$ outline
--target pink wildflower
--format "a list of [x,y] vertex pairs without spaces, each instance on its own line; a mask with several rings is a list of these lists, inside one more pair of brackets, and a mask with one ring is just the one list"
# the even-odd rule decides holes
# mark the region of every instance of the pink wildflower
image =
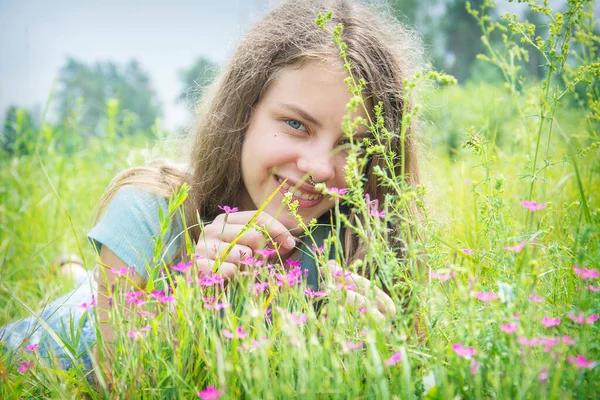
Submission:
[[465,254],[470,255],[474,254],[475,250],[469,249],[462,249],[462,252]]
[[264,257],[268,258],[276,254],[277,254],[276,250],[270,249],[257,249],[259,250],[255,250],[254,253]]
[[286,260],[285,260],[284,264],[289,267],[299,267],[301,266],[301,262],[300,260],[296,260],[288,259]]
[[585,324],[591,324],[598,320],[598,314],[594,314],[586,318],[585,322],[587,323]]
[[217,285],[219,285],[223,286],[225,282],[225,277],[221,275],[217,274],[207,273],[209,274],[203,274],[199,280],[197,282],[199,286],[209,287]]
[[128,337],[132,339],[137,340],[143,338],[143,334],[140,332],[133,330],[128,332]]
[[593,292],[598,292],[600,291],[600,287],[595,286],[591,284],[588,287],[589,290]]
[[223,303],[205,303],[203,308],[217,310],[223,309],[229,307],[229,304]]
[[549,316],[544,316],[542,320],[542,324],[547,328],[549,328],[560,324],[561,320],[558,318],[553,318]]
[[518,324],[514,323],[509,323],[501,326],[500,325],[500,330],[506,333],[512,333],[516,332],[518,328]]
[[140,331],[142,332],[146,332],[151,330],[151,329],[150,325],[146,325],[146,326],[141,328]]
[[243,338],[247,336],[247,333],[243,332],[243,330],[241,326],[239,326],[236,330],[235,334],[225,329],[222,330],[222,332],[223,336],[230,339],[237,338]]
[[247,257],[245,258],[240,260],[239,263],[245,265],[253,266],[256,259],[253,257]]
[[365,194],[365,199],[368,206],[370,210],[370,215],[374,217],[381,217],[385,216],[385,211],[378,211],[379,205],[379,201],[380,200],[376,199],[372,201],[370,200],[370,196],[367,192],[367,194]]
[[135,302],[137,301],[139,297],[143,295],[143,292],[139,291],[135,291],[137,292],[126,292],[125,295],[126,301],[130,303],[134,303],[139,304]]
[[234,207],[232,208],[228,206],[217,205],[219,206],[217,207],[223,211],[228,214],[230,213],[234,213],[238,211],[238,207]]
[[334,194],[340,196],[340,195],[344,195],[347,193],[347,189],[345,188],[330,187],[328,190],[331,194]]
[[563,343],[567,345],[571,345],[575,344],[576,340],[569,337],[569,336],[566,335],[562,337],[562,339]]
[[522,242],[515,246],[508,246],[504,248],[507,252],[508,251],[519,253],[522,251],[527,242],[527,240],[523,240]]
[[328,295],[329,294],[325,291],[314,291],[310,288],[306,288],[308,289],[305,289],[304,293],[310,297],[323,297]]
[[398,352],[393,353],[390,358],[386,360],[385,365],[388,366],[392,366],[396,364],[402,360],[402,355],[400,351],[396,351]]
[[540,339],[542,345],[549,347],[552,347],[559,344],[560,342],[560,338],[544,337]]
[[539,373],[538,377],[538,381],[542,383],[546,383],[548,379],[548,370],[546,367],[542,367]]
[[575,322],[579,324],[591,324],[598,320],[598,316],[597,314],[593,314],[586,318],[582,312],[581,312],[576,316],[572,314],[568,314],[568,318]]
[[469,369],[470,375],[474,375],[478,372],[480,365],[480,364],[477,360],[473,358],[470,363]]
[[528,346],[530,345],[530,341],[525,337],[518,337],[516,341],[519,344]]
[[150,319],[155,317],[155,315],[149,312],[138,310],[137,313],[144,318]]
[[472,347],[464,347],[464,345],[459,343],[456,343],[452,345],[452,350],[454,350],[457,355],[464,358],[469,358],[475,354],[475,349]]
[[254,285],[254,289],[255,293],[261,293],[265,291],[268,287],[269,286],[269,282],[266,281],[261,283],[260,282],[256,282]]
[[110,272],[120,277],[128,274],[134,270],[134,268],[130,268],[124,267],[119,269],[111,268],[109,270]]
[[302,315],[302,314],[297,315],[293,313],[292,312],[289,316],[292,323],[296,324],[297,325],[301,325],[307,323],[308,319],[306,315]]
[[530,295],[528,298],[528,300],[535,303],[539,303],[543,301],[544,299],[544,298],[537,295]]
[[199,397],[203,400],[217,400],[223,393],[223,391],[219,390],[218,390],[213,386],[209,386],[202,390],[197,393]]
[[318,247],[314,244],[312,244],[311,247],[312,250],[317,253],[322,253],[324,250],[324,246],[320,246]]
[[92,307],[96,305],[95,296],[96,295],[92,294],[92,299],[90,303],[88,304],[87,302],[83,302],[78,306],[80,307],[86,310],[87,310]]
[[187,263],[181,262],[171,267],[172,270],[180,272],[184,272],[191,268],[193,264],[191,261]]
[[473,292],[473,296],[481,301],[485,302],[489,302],[498,298],[498,297],[495,293],[491,292]]
[[431,277],[435,279],[438,279],[442,281],[446,281],[452,278],[457,274],[455,273],[457,272],[453,271],[449,273],[444,273],[438,274],[437,272],[433,271],[431,273]]
[[354,351],[358,350],[362,348],[364,344],[362,341],[358,342],[355,343],[351,341],[347,341],[346,345],[347,345],[348,350]]
[[575,273],[585,280],[598,278],[600,275],[599,271],[595,269],[591,269],[581,268],[574,266],[573,269]]
[[532,212],[543,209],[547,207],[547,203],[539,203],[532,201],[521,201],[521,205]]
[[583,313],[579,313],[576,317],[574,314],[570,313],[569,315],[568,313],[568,318],[577,323],[582,324],[584,323],[584,315]]
[[275,276],[278,281],[277,284],[280,287],[285,285],[289,286],[293,286],[300,283],[302,278],[302,271],[300,267],[295,267],[284,275],[276,273]]
[[23,373],[27,371],[33,367],[34,363],[33,361],[30,362],[24,361],[21,362],[21,367],[20,367],[16,370],[21,373]]
[[27,351],[34,352],[38,349],[39,345],[40,344],[34,343],[36,344],[33,344],[26,346]]
[[584,355],[579,355],[576,357],[568,357],[568,361],[569,363],[577,365],[578,369],[589,368],[593,368],[596,364],[596,362],[591,360],[587,360]]

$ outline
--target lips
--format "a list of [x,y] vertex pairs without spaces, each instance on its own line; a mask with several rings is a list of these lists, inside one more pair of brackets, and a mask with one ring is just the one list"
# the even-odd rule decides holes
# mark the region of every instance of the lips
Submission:
[[293,190],[292,195],[293,200],[299,201],[299,207],[311,207],[317,204],[321,201],[324,196],[320,193],[313,188],[315,187],[305,184],[303,184],[296,188],[295,188],[299,183],[287,177],[287,182],[283,183],[285,179],[275,175],[275,179],[278,185],[284,184],[280,190],[284,194]]

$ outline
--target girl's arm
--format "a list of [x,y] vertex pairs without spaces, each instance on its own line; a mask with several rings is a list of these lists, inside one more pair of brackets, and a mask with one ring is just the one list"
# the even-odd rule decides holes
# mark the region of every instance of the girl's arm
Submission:
[[[110,292],[112,294],[112,286],[118,278],[117,274],[114,274],[109,271],[110,268],[118,269],[130,267],[117,256],[107,247],[103,245],[100,254],[100,260],[101,264],[97,266],[95,274],[97,284],[96,305],[100,333],[102,337],[102,342],[106,344],[103,348],[104,360],[99,360],[98,347],[94,348],[93,355],[104,371],[110,370],[106,368],[112,360],[113,356],[113,351],[111,343],[117,337],[109,320],[111,306],[109,303]],[[135,290],[133,285],[122,278],[119,283],[119,291],[130,291]],[[144,278],[134,271],[127,276],[138,286],[143,284]],[[126,307],[123,311],[127,312],[129,311]]]

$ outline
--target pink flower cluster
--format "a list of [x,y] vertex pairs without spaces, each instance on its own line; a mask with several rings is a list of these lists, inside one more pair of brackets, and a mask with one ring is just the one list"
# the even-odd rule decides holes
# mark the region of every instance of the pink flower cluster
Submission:
[[568,314],[568,318],[575,322],[579,324],[591,324],[598,320],[599,317],[598,314],[593,314],[587,317],[584,316],[584,313],[580,312],[577,316],[573,314],[572,313]]
[[247,335],[247,333],[243,331],[242,327],[240,326],[238,327],[237,327],[236,331],[232,333],[232,332],[226,329],[223,329],[222,332],[223,336],[230,339],[237,338],[245,338]]
[[544,316],[542,320],[542,324],[547,328],[548,328],[559,325],[561,321],[560,318],[553,318],[549,316]]
[[324,291],[314,291],[310,288],[306,288],[304,292],[307,296],[315,298],[316,297],[324,297],[328,295],[328,292]]
[[213,386],[209,386],[202,390],[197,393],[197,395],[203,400],[216,400],[223,394],[222,390],[215,389],[217,388]]
[[553,347],[561,343],[561,342],[566,345],[572,345],[575,343],[575,339],[569,338],[571,337],[565,335],[561,338],[545,337],[539,338],[535,337],[530,339],[524,336],[517,338],[516,342],[522,346],[533,347],[539,345],[544,346],[544,351],[548,352]]
[[385,365],[387,366],[391,366],[395,365],[402,360],[402,355],[400,351],[398,351],[394,353],[386,360]]
[[303,273],[301,267],[295,267],[289,271],[285,274],[276,273],[275,276],[277,280],[276,284],[280,287],[285,286],[293,286],[302,282],[302,275]]
[[159,291],[157,290],[153,290],[151,294],[149,295],[164,304],[165,304],[169,303],[175,300],[175,297],[171,295],[166,295],[164,291],[164,290]]
[[594,269],[579,268],[578,266],[574,266],[573,269],[575,273],[585,280],[599,278],[600,274],[598,270]]
[[494,300],[498,298],[498,297],[495,293],[491,292],[474,292],[473,291],[472,296],[484,302],[489,302]]
[[199,286],[208,287],[219,285],[220,286],[224,286],[225,280],[225,276],[217,274],[207,273],[209,274],[203,274],[197,282]]
[[172,270],[180,272],[184,272],[188,270],[193,266],[193,262],[191,260],[190,262],[184,263],[185,262],[180,262],[177,264],[171,267]]
[[381,217],[385,216],[385,212],[384,210],[378,211],[379,205],[379,201],[380,200],[376,199],[372,201],[370,200],[370,196],[367,192],[367,194],[365,194],[365,198],[367,205],[369,208],[370,212],[369,212],[372,217]]
[[500,330],[506,333],[513,333],[517,331],[518,329],[518,324],[514,323],[508,323],[500,326]]
[[456,271],[452,271],[448,273],[438,273],[434,271],[431,272],[431,277],[435,279],[438,279],[442,281],[446,281],[452,278],[456,275]]
[[521,201],[521,205],[532,212],[537,211],[543,209],[547,207],[547,203],[538,203],[534,201]]
[[327,189],[331,194],[338,196],[344,195],[347,193],[347,189],[345,188],[331,187]]
[[469,358],[474,355],[476,351],[473,347],[466,347],[462,344],[458,343],[456,343],[452,345],[452,350],[459,356],[465,358]]
[[118,276],[119,277],[126,275],[133,272],[135,270],[135,266],[131,267],[132,268],[124,267],[119,269],[111,268],[108,270],[112,273]]
[[238,212],[238,207],[233,207],[233,208],[226,205],[218,205],[218,208],[225,212],[226,214]]
[[587,360],[585,356],[583,355],[579,355],[575,357],[568,357],[568,362],[575,365],[580,369],[589,368],[593,368],[596,364],[596,362],[591,360]]

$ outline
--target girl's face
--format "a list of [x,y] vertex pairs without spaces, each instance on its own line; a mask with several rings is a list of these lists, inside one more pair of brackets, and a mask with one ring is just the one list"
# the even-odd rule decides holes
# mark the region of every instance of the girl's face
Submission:
[[[292,199],[299,201],[298,212],[306,223],[313,218],[317,218],[333,207],[335,202],[330,198],[322,195],[304,178],[309,173],[316,182],[323,182],[328,187],[345,188],[346,140],[341,129],[342,118],[347,114],[346,106],[351,97],[344,79],[348,75],[339,67],[317,62],[308,62],[301,67],[291,66],[282,69],[271,83],[252,112],[243,144],[241,166],[244,187],[241,206],[245,210],[256,210],[280,184],[286,178],[287,183],[264,210],[275,217],[289,229],[297,227],[297,223],[282,203],[283,194],[297,186]],[[360,109],[354,116],[366,117],[364,110]],[[364,136],[364,132],[359,132],[358,137]]]

